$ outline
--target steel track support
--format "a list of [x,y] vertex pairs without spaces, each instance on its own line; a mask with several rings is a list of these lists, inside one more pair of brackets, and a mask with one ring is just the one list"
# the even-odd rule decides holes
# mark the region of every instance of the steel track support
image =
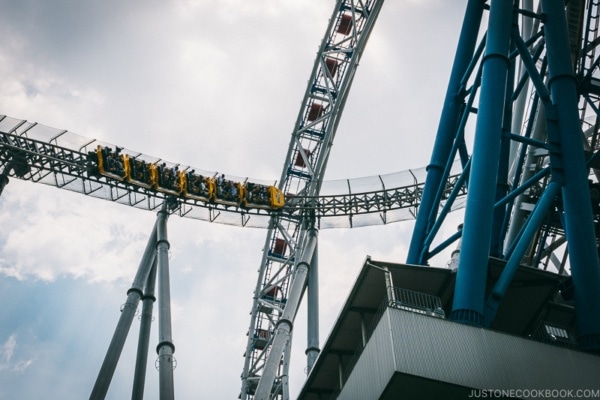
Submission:
[[467,6],[448,86],[431,159],[427,169],[427,176],[414,228],[407,259],[407,264],[426,264],[426,258],[421,257],[425,252],[423,245],[431,227],[429,217],[434,209],[437,209],[439,202],[437,198],[440,186],[446,184],[443,175],[456,135],[456,130],[459,123],[461,110],[465,94],[462,82],[465,74],[469,67],[475,51],[479,29],[486,0],[469,0]]
[[9,182],[8,174],[9,172],[9,165],[7,165],[0,174],[0,195],[1,195],[4,189]]
[[583,149],[583,135],[579,118],[576,83],[570,58],[566,56],[570,54],[568,31],[563,3],[551,0],[542,0],[542,9],[546,16],[545,27],[549,73],[549,84],[552,100],[556,108],[560,134],[560,141],[564,170],[564,184],[562,191],[565,215],[565,228],[568,244],[572,278],[575,289],[575,304],[579,343],[584,350],[600,351],[600,271],[591,204],[589,193],[587,169]]
[[[522,205],[526,200],[526,196],[518,196],[512,208],[513,212],[507,234],[505,240],[505,248],[509,248],[517,240],[517,236],[526,219],[526,211],[522,209]],[[530,121],[532,133],[532,139],[545,142],[547,129],[546,124],[546,112],[544,107],[540,105],[535,113],[532,113],[533,122]],[[520,182],[516,182],[521,185],[529,179],[536,173],[535,169],[527,167],[534,165],[539,157],[535,153],[535,149],[530,148],[522,157],[524,158],[523,165],[520,169],[521,174]]]
[[492,231],[496,186],[496,179],[491,179],[498,176],[507,76],[510,66],[508,57],[513,15],[513,1],[499,0],[492,0],[489,15],[489,25],[483,67],[482,82],[472,159],[472,164],[463,231],[461,255],[457,274],[452,312],[449,318],[455,321],[480,326],[483,322],[485,286]]
[[131,287],[127,293],[127,298],[105,357],[90,396],[91,400],[101,400],[105,398],[126,340],[130,328],[138,306],[139,302],[143,295],[143,288],[148,279],[156,254],[155,250],[158,220],[157,220],[152,231],[136,274]]
[[[337,0],[324,37],[320,46],[292,134],[279,185],[284,194],[290,198],[318,196],[334,137],[360,59],[384,0],[369,0],[357,2],[353,0]],[[259,280],[255,294],[242,379],[241,399],[276,397],[286,396],[287,368],[290,334],[297,305],[290,306],[302,297],[312,255],[306,252],[305,243],[313,241],[306,237],[307,216],[295,214],[287,218],[278,216],[272,219],[277,225],[272,224],[267,235],[267,244],[259,272]],[[299,262],[303,250],[307,258]],[[289,295],[291,288],[296,291],[293,296]],[[256,385],[257,381],[260,386],[260,394]],[[283,383],[281,393],[279,381]],[[276,299],[272,296],[277,291]]]
[[313,226],[307,230],[307,240],[303,250],[302,255],[295,268],[295,273],[289,293],[289,297],[281,317],[277,323],[276,328],[269,355],[265,364],[263,375],[259,381],[254,398],[257,400],[269,400],[282,355],[290,340],[293,327],[293,323],[307,282],[310,265],[317,244],[318,230]]
[[[259,318],[259,300],[263,282],[265,277],[266,268],[259,268],[259,272],[256,286],[254,292],[253,304],[251,312],[250,327],[247,333],[248,338],[246,348],[244,355],[244,366],[242,374],[242,384],[240,398],[244,400],[251,390],[250,386],[251,384],[249,379],[254,377],[249,376],[249,372],[251,369],[251,362],[253,361],[250,355],[254,352],[253,341],[254,330],[257,325],[257,321]],[[275,228],[277,225],[277,221],[276,217],[270,218],[269,226],[269,230],[266,236],[261,264],[263,266],[267,264],[268,253],[267,249],[268,249],[275,233]]]
[[172,339],[170,296],[169,265],[168,254],[170,245],[168,241],[166,224],[168,217],[168,213],[164,208],[159,213],[159,217],[157,223],[157,241],[156,245],[158,278],[158,289],[159,295],[158,299],[159,319],[159,344],[157,345],[159,376],[159,391],[161,400],[174,400],[174,380],[173,373],[176,363],[173,355],[175,348]]
[[548,212],[561,188],[559,184],[555,182],[551,182],[544,192],[527,222],[525,229],[503,271],[486,302],[484,318],[484,325],[488,327],[492,324],[502,300],[507,291],[512,280],[516,273],[518,268],[532,241],[539,230]]
[[[524,121],[524,114],[526,109],[528,88],[529,86],[529,80],[526,80],[523,87],[514,104],[511,132],[519,132]],[[533,22],[531,18],[521,17],[522,19],[521,23],[523,38],[525,41],[529,40],[534,32],[533,29]],[[519,147],[519,143],[513,142],[511,145],[509,160],[514,160],[518,159],[517,155]],[[533,0],[522,0],[522,8],[526,10],[533,10]],[[524,77],[526,73],[523,63],[519,63],[519,76]],[[516,166],[511,165],[511,169]]]
[[149,275],[142,299],[142,310],[140,322],[140,329],[138,341],[138,345],[136,363],[134,374],[134,380],[132,392],[132,400],[142,400],[144,395],[145,380],[148,360],[149,346],[153,309],[153,305],[156,300],[155,293],[155,286],[157,271],[157,261],[156,257]]
[[286,347],[283,354],[282,361],[282,365],[281,380],[280,384],[281,388],[281,400],[290,400],[289,391],[289,370],[291,359],[291,355],[292,339],[293,331],[290,335],[290,340],[288,340]]
[[319,345],[319,302],[318,267],[318,242],[315,247],[308,275],[307,298],[307,347],[306,351],[307,361],[307,375],[309,374],[320,352]]
[[[503,134],[500,141],[500,148],[498,168],[496,182],[496,191],[494,204],[500,201],[508,194],[510,188],[508,178],[509,170],[511,138]],[[492,233],[490,247],[490,256],[498,258],[502,256],[505,233],[503,226],[506,217],[507,207],[503,206],[495,207],[493,214]],[[516,70],[516,61],[512,58],[509,62],[509,68],[507,72],[506,87],[504,101],[503,121],[501,126],[502,132],[511,132],[512,114],[512,99],[515,85],[514,78]],[[518,35],[518,30],[514,24],[510,32],[516,31]],[[513,44],[511,48],[515,48]]]

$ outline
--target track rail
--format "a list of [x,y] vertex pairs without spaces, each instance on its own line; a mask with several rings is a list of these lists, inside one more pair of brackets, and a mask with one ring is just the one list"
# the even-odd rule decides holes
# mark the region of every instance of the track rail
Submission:
[[[242,375],[241,400],[256,399],[289,399],[288,376],[292,323],[304,291],[307,268],[317,247],[316,218],[312,208],[307,212],[286,213],[272,216],[267,233],[253,301]],[[324,175],[335,135],[359,62],[384,0],[338,0],[335,5],[318,52],[292,133],[287,155],[283,167],[279,188],[288,199],[320,196]]]
[[[289,198],[282,210],[273,210],[229,206],[217,203],[199,201],[181,196],[177,197],[180,205],[174,212],[182,217],[243,227],[268,228],[270,218],[274,214],[285,216],[290,219],[299,219],[308,212],[313,213],[320,229],[350,228],[363,226],[387,224],[412,219],[419,205],[425,174],[424,168],[377,176],[322,182],[322,195],[314,196],[297,195]],[[157,190],[140,187],[133,184],[93,173],[87,155],[99,145],[112,147],[116,146],[65,131],[0,115],[0,165],[9,177],[52,186],[93,197],[151,211],[159,210],[164,200],[172,196]],[[447,190],[452,191],[457,181],[457,176],[453,174],[448,181]],[[128,152],[153,162],[163,161],[158,158],[142,155],[138,152]],[[464,197],[466,190],[463,186],[459,195]],[[178,165],[184,169],[189,167],[167,162],[168,165]],[[242,182],[246,179],[229,176]],[[215,172],[206,172],[208,176]]]

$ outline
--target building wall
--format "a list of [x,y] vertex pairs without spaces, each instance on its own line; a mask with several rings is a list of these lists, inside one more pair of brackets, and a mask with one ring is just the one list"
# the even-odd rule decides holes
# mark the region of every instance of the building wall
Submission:
[[429,379],[472,388],[491,390],[521,390],[520,394],[527,394],[528,390],[539,399],[539,390],[566,390],[589,389],[600,391],[600,357],[529,340],[523,338],[489,330],[456,323],[398,309],[388,308],[374,332],[340,394],[339,399],[378,399],[395,372],[423,377]]
[[346,381],[338,398],[340,400],[354,400],[377,399],[381,394],[390,380],[395,370],[394,351],[392,345],[389,314],[385,312],[364,349],[354,368]]

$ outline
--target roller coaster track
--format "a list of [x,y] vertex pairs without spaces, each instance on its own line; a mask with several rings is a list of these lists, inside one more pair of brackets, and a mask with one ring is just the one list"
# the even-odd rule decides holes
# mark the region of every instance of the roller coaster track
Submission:
[[[419,204],[425,173],[424,168],[377,176],[323,182],[321,194],[317,196],[298,195],[288,199],[283,209],[275,210],[224,205],[214,202],[205,202],[180,196],[176,198],[180,205],[174,212],[182,217],[244,227],[267,228],[271,214],[285,215],[289,218],[299,218],[307,213],[314,213],[321,229],[354,227],[386,224],[414,218],[415,212]],[[172,195],[157,190],[140,187],[134,184],[93,173],[87,154],[99,145],[115,148],[115,146],[66,131],[5,116],[0,116],[0,165],[7,176],[36,183],[40,183],[129,206],[152,211],[159,210],[163,202]],[[150,162],[162,162],[185,170],[191,168],[132,151],[122,150]],[[447,190],[448,195],[456,186],[459,175],[452,175],[448,181]],[[466,189],[459,186],[457,195],[464,197]],[[228,176],[232,180],[243,181],[247,179]],[[214,175],[217,173],[205,171],[204,175]],[[261,182],[255,179],[248,179],[253,182]]]
[[[159,189],[145,188],[127,181],[100,174],[89,155],[100,146],[115,149],[113,145],[9,117],[0,117],[0,189],[7,184],[7,176],[42,183],[145,210],[159,210],[164,202],[177,200],[178,206],[172,211],[184,217],[231,225],[266,228],[267,234],[253,301],[242,375],[241,399],[288,398],[288,375],[292,322],[308,282],[308,265],[315,261],[316,233],[319,229],[379,225],[415,218],[419,206],[426,173],[424,169],[366,178],[327,181],[323,179],[338,124],[360,59],[384,0],[337,0],[318,53],[292,134],[278,188],[285,197],[285,206],[275,209],[246,207],[173,195]],[[438,195],[454,208],[460,208],[466,191],[462,175],[450,174],[444,187]],[[209,176],[216,174],[120,148],[122,153],[151,164],[163,164],[167,167]],[[318,342],[310,346],[309,360],[318,352]],[[234,182],[244,182],[248,179],[229,175],[224,178]],[[250,182],[266,185],[273,184],[249,179]]]
[[[194,199],[140,186],[97,173],[87,156],[99,146],[115,148],[116,146],[26,121],[0,116],[0,191],[6,183],[6,176],[45,184],[141,209],[158,210],[167,201],[177,200],[178,206],[172,211],[183,217],[238,226],[268,229],[252,306],[242,377],[241,400],[287,398],[287,381],[292,323],[299,303],[307,284],[308,266],[313,264],[316,245],[316,232],[320,229],[381,225],[414,218],[422,222],[423,230],[414,234],[414,264],[424,264],[434,252],[428,249],[439,223],[450,207],[455,210],[464,206],[470,164],[463,136],[464,125],[453,123],[444,126],[462,126],[454,137],[458,146],[448,147],[448,153],[464,150],[464,164],[459,168],[440,168],[429,185],[425,185],[425,168],[364,178],[329,181],[323,179],[333,140],[360,57],[384,0],[338,0],[336,4],[316,59],[294,128],[278,187],[285,196],[285,205],[278,209],[255,208]],[[598,152],[598,101],[600,97],[600,81],[593,75],[600,63],[595,51],[598,45],[599,5],[597,0],[589,0],[587,14],[582,0],[568,2],[567,17],[571,47],[577,49],[580,41],[582,51],[571,53],[582,97],[579,104],[582,127],[587,139],[586,150],[595,154],[590,161],[596,161]],[[533,180],[545,185],[546,170],[541,170],[504,198],[511,203],[517,195],[524,200],[516,209],[526,215],[530,210],[525,205],[532,205],[539,200]],[[540,259],[565,242],[564,232],[548,221],[544,235],[539,241]],[[536,90],[546,93],[541,77],[546,73],[536,69],[544,49],[536,43],[533,54],[520,50],[539,86]],[[476,109],[472,105],[482,78],[476,72],[473,76],[473,86],[460,92],[468,101],[455,114],[463,120]],[[205,176],[215,176],[216,172],[205,171],[123,149],[124,153],[149,163],[159,163],[185,171],[194,170]],[[542,166],[547,153],[531,149],[532,162],[519,161],[528,168]],[[545,137],[537,141],[511,134],[515,141],[546,150]],[[236,182],[248,181],[269,185],[275,184],[229,175],[227,179]],[[474,72],[477,59],[481,54],[476,51],[467,75]],[[534,105],[527,126],[537,125],[534,117],[538,105]],[[439,158],[451,165],[456,156]],[[511,224],[520,229],[521,222],[512,217]],[[557,269],[564,272],[564,257]],[[307,352],[319,350],[309,344]],[[557,234],[559,239],[544,247]],[[536,15],[531,11],[522,11],[525,15]],[[539,36],[534,36],[529,45],[536,42]],[[512,184],[518,185],[519,173]],[[461,85],[471,83],[468,77]],[[417,208],[424,214],[417,217]],[[444,210],[436,220],[438,210]]]

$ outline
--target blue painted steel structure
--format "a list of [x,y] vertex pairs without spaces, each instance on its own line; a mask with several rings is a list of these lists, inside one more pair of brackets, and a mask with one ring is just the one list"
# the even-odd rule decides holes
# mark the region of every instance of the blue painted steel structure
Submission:
[[[597,122],[588,124],[583,116],[586,111],[595,113],[594,120],[598,122],[598,86],[594,76],[600,62],[595,56],[598,12],[598,1],[573,1],[565,2],[550,0],[532,1],[472,0],[468,2],[465,19],[429,169],[408,255],[408,263],[426,265],[433,251],[429,248],[447,211],[447,200],[443,204],[440,195],[445,187],[444,172],[460,153],[458,149],[466,150],[464,139],[465,120],[476,117],[472,149],[461,179],[469,187],[462,230],[447,240],[439,239],[444,247],[462,237],[451,319],[476,326],[490,326],[519,264],[547,269],[551,261],[558,273],[572,276],[578,335],[582,348],[600,352],[600,267],[598,261],[598,198],[589,190],[597,185],[596,169],[590,168],[597,154]],[[507,264],[500,279],[491,292],[486,288],[489,257],[506,258]],[[513,122],[513,117],[524,114],[515,100],[525,95],[529,97],[531,113],[520,132],[520,121]],[[484,57],[475,48],[475,38],[485,9],[489,23],[480,47],[485,46]],[[562,245],[562,256],[554,254]]]
[[428,256],[424,254],[426,238],[430,231],[436,217],[435,211],[441,199],[441,188],[445,187],[446,180],[444,175],[456,156],[456,152],[461,141],[456,138],[458,125],[461,119],[461,113],[467,93],[463,80],[470,68],[477,41],[477,36],[485,4],[483,0],[469,0],[466,11],[448,87],[444,101],[443,108],[430,163],[427,168],[428,172],[417,217],[407,260],[408,264],[426,264]]
[[464,225],[460,265],[457,278],[452,318],[456,320],[479,325],[482,321],[487,262],[491,242],[496,186],[496,180],[488,178],[497,175],[500,158],[500,147],[502,135],[504,103],[509,63],[508,57],[510,30],[512,19],[512,3],[505,1],[492,1],[485,53],[482,63],[483,67],[480,104],[477,121],[475,142],[473,147],[472,162]]
[[565,57],[569,49],[568,34],[563,8],[556,1],[542,0],[542,9],[546,16],[545,22],[549,72],[549,84],[552,100],[556,110],[564,180],[562,195],[564,205],[565,229],[569,247],[571,270],[574,285],[579,337],[583,347],[600,350],[600,271],[596,238],[590,196],[585,194],[589,192],[588,175],[577,106],[577,96],[576,83],[570,59]]

